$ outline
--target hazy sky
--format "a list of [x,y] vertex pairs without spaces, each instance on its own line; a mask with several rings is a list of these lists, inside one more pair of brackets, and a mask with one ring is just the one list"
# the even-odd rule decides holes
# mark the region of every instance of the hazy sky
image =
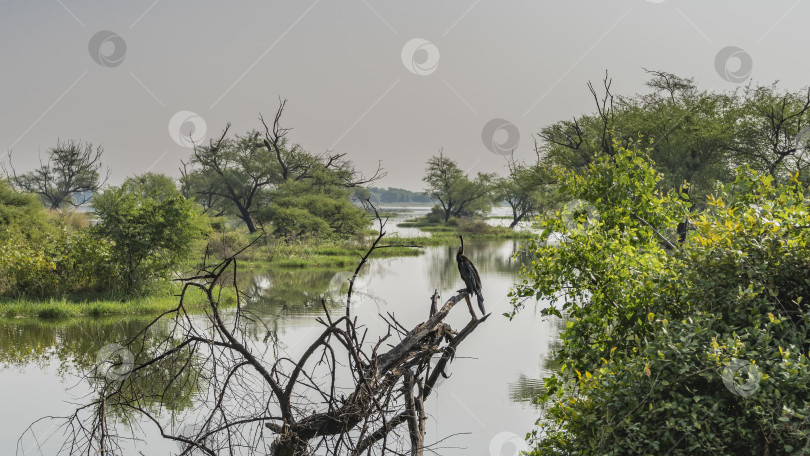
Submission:
[[77,138],[103,144],[113,183],[150,169],[175,175],[181,160],[190,156],[182,134],[217,134],[229,120],[237,133],[259,127],[258,114],[273,115],[280,96],[289,100],[285,123],[294,129],[290,137],[312,152],[343,151],[361,169],[372,170],[380,159],[389,175],[377,185],[421,190],[425,159],[443,147],[446,154],[470,171],[504,171],[504,158],[485,147],[481,132],[492,119],[505,119],[491,125],[496,144],[517,141],[516,156],[528,159],[532,154],[532,136],[544,125],[594,108],[585,83],[600,80],[607,68],[614,79],[614,93],[629,94],[644,90],[644,67],[695,77],[702,88],[729,89],[750,79],[769,83],[779,79],[785,88],[796,89],[810,84],[809,27],[810,1],[688,1],[668,0],[514,1],[492,0],[435,1],[246,1],[150,0],[146,1],[3,0],[0,6],[0,60],[3,64],[0,88],[0,148],[13,151],[14,163],[19,172],[34,167],[38,154],[62,139]]

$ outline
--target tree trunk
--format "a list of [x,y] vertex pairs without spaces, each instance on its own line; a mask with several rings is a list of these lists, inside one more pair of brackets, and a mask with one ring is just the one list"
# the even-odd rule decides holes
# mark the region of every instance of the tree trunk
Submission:
[[280,437],[275,441],[271,447],[271,456],[309,456],[309,452],[307,444],[294,436],[290,435]]
[[509,226],[510,229],[514,229],[515,226],[521,221],[525,214],[526,213],[523,213],[518,216],[513,208],[513,220]]
[[240,218],[245,222],[248,229],[251,234],[255,232],[256,228],[254,223],[249,213],[246,208],[244,208],[240,205],[238,209],[240,213]]

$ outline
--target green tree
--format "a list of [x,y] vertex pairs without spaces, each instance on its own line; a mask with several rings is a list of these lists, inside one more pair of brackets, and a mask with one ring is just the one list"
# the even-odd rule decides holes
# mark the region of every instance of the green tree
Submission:
[[124,185],[128,191],[133,193],[140,197],[150,198],[161,201],[167,198],[178,196],[178,187],[176,182],[172,177],[158,173],[148,172],[129,178]]
[[[512,295],[516,313],[533,297],[551,302],[541,313],[567,317],[557,358],[561,369],[546,380],[545,414],[530,437],[536,455],[638,455],[793,454],[805,447],[810,435],[808,392],[810,388],[810,362],[808,358],[810,323],[805,297],[810,293],[806,259],[810,251],[810,218],[803,188],[796,180],[775,186],[773,177],[740,167],[732,184],[720,187],[694,222],[695,228],[682,244],[672,241],[676,225],[690,205],[679,195],[657,189],[663,176],[655,170],[645,151],[617,146],[614,156],[598,155],[584,173],[565,172],[561,177],[564,192],[592,204],[597,211],[574,214],[561,211],[543,220],[543,234],[530,247],[535,260],[523,270],[523,280]],[[552,233],[565,233],[564,240],[553,246],[547,243]]]
[[571,121],[562,121],[543,128],[538,136],[545,141],[541,146],[546,164],[584,172],[599,154],[614,154],[614,147],[605,145],[607,138],[625,145],[633,145],[640,136],[647,142],[649,154],[663,175],[659,185],[663,190],[677,189],[697,201],[705,201],[705,196],[712,192],[716,182],[729,182],[732,176],[731,169],[738,164],[735,159],[740,143],[740,99],[736,92],[720,93],[699,90],[693,80],[660,71],[648,71],[651,77],[646,85],[652,89],[651,93],[615,98],[610,92],[609,79],[605,81],[605,97],[600,101],[593,87],[589,85],[597,104],[597,113],[579,116]]
[[373,177],[366,178],[356,171],[343,153],[311,154],[299,145],[290,143],[287,135],[291,129],[281,126],[281,119],[287,100],[281,102],[271,125],[260,119],[264,127],[264,134],[254,130],[242,136],[228,137],[229,123],[218,140],[212,140],[208,146],[196,146],[189,163],[183,165],[182,192],[216,215],[233,215],[242,220],[252,234],[257,230],[256,215],[266,210],[272,199],[272,191],[288,183],[316,179],[318,175],[327,172],[345,188],[355,188],[376,180],[384,176],[379,165]]
[[250,132],[244,136],[236,135],[233,139],[226,136],[230,127],[228,124],[219,139],[206,146],[196,146],[189,164],[193,169],[183,173],[182,179],[184,194],[202,204],[205,209],[217,216],[224,215],[234,215],[243,221],[251,233],[256,232],[255,216],[265,191],[282,180],[280,170],[272,153],[266,148],[257,131]]
[[624,142],[629,143],[640,136],[649,140],[650,156],[663,176],[658,186],[665,190],[676,189],[702,204],[706,196],[713,192],[717,182],[731,182],[733,168],[738,164],[734,159],[734,151],[739,142],[740,128],[738,121],[738,100],[735,93],[718,93],[699,90],[692,79],[685,79],[666,72],[648,71],[653,76],[646,84],[655,91],[650,94],[622,99],[620,112],[617,116],[617,127]]
[[59,143],[48,151],[48,160],[35,170],[19,175],[12,169],[11,181],[15,186],[23,191],[39,195],[48,209],[59,209],[68,205],[79,206],[85,203],[88,199],[88,193],[96,193],[103,183],[100,179],[101,161],[103,150],[101,146],[94,147],[92,143],[79,141],[65,141]]
[[168,188],[165,176],[147,175],[126,180],[121,187],[111,187],[94,199],[94,206],[99,222],[95,229],[98,235],[113,242],[111,259],[117,280],[123,281],[122,291],[129,293],[141,292],[153,279],[164,277],[183,260],[187,257],[192,243],[207,231],[202,218],[192,201],[188,200],[175,188],[173,192]]
[[508,227],[513,228],[526,217],[536,215],[549,209],[558,203],[559,195],[555,183],[555,179],[552,172],[543,163],[528,164],[510,160],[508,164],[509,175],[496,181],[495,190],[496,198],[509,204],[512,210],[512,221]]
[[443,150],[438,155],[431,157],[427,162],[426,174],[422,180],[428,185],[425,193],[439,202],[445,222],[452,216],[466,216],[480,214],[489,210],[491,203],[491,192],[495,175],[480,173],[472,180],[459,168],[457,163],[443,155]]
[[741,129],[738,145],[735,149],[737,159],[755,169],[769,174],[780,182],[788,181],[791,175],[799,171],[801,180],[807,180],[808,157],[807,153],[810,134],[810,89],[794,92],[778,89],[775,83],[769,86],[758,86],[750,85],[745,88],[736,117]]
[[303,180],[290,180],[279,186],[271,195],[271,202],[267,209],[260,214],[260,219],[273,225],[273,235],[288,238],[294,238],[305,236],[324,238],[329,237],[345,238],[362,232],[368,225],[370,220],[368,215],[364,209],[353,204],[350,199],[353,194],[353,189],[344,186],[342,177],[328,169],[322,168],[312,171],[312,178]]

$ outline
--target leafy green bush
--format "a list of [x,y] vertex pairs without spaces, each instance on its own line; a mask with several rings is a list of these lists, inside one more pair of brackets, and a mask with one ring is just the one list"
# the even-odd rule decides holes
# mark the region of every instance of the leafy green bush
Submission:
[[273,224],[273,235],[290,239],[301,237],[326,238],[347,238],[363,231],[368,226],[369,217],[365,210],[351,203],[349,199],[351,192],[334,184],[317,179],[312,182],[287,182],[279,187],[273,194],[269,207],[263,211],[260,218]]
[[[206,246],[210,254],[217,258],[223,259],[231,256],[249,244],[248,237],[238,230],[224,230],[212,234],[208,239]],[[242,258],[245,253],[251,253],[248,251],[241,253],[239,258]]]
[[[602,156],[582,175],[562,173],[563,190],[599,211],[561,211],[542,221],[544,233],[531,247],[536,260],[523,271],[524,279],[513,292],[515,312],[532,296],[552,301],[542,313],[568,318],[557,357],[562,369],[546,381],[546,413],[529,437],[538,455],[637,455],[796,454],[810,442],[810,360],[810,314],[805,303],[809,294],[810,220],[803,188],[795,179],[788,185],[774,186],[771,179],[746,169],[738,169],[736,181],[708,201],[708,210],[690,217],[694,229],[683,243],[673,242],[676,224],[689,214],[683,195],[663,194],[654,189],[661,178],[643,152],[618,147],[614,157]],[[567,234],[555,247],[546,243],[553,232]]]
[[0,240],[0,295],[18,297],[26,296],[39,298],[79,293],[94,293],[102,290],[108,280],[115,280],[109,274],[108,268],[110,252],[110,243],[95,237],[86,230],[74,231],[64,229],[34,242],[21,234],[15,234]]
[[277,236],[292,239],[300,237],[319,237],[321,238],[329,236],[333,231],[327,222],[323,219],[313,214],[309,210],[298,207],[286,207],[280,204],[273,204],[270,208],[269,213],[274,229],[273,234]]
[[466,218],[460,218],[457,224],[459,232],[465,234],[486,234],[491,232],[493,227],[491,226],[483,220],[474,219]]
[[41,239],[48,233],[54,233],[53,225],[49,224],[47,212],[39,199],[35,195],[16,192],[7,181],[0,179],[0,239],[6,238],[16,233],[30,239]]
[[117,280],[110,284],[111,288],[119,288],[121,292],[128,294],[141,292],[157,278],[166,278],[169,273],[188,257],[193,243],[207,231],[201,215],[193,202],[183,197],[177,189],[163,184],[163,179],[154,178],[144,179],[129,179],[119,188],[114,187],[95,197],[94,206],[99,222],[94,231],[100,236],[111,241],[111,267]]
[[93,238],[86,230],[79,227],[86,223],[86,216],[74,214],[50,216],[38,198],[32,195],[16,192],[6,181],[0,181],[0,296],[20,296],[41,297],[63,295],[78,292],[97,291],[101,286],[99,277],[106,277],[105,266],[109,252],[109,243]]

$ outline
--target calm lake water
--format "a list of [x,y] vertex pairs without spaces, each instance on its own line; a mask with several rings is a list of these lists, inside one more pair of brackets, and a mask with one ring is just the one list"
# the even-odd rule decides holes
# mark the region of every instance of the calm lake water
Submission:
[[[516,241],[469,243],[467,253],[481,273],[487,311],[494,314],[465,341],[449,371],[451,375],[427,401],[428,421],[426,443],[442,442],[433,448],[443,455],[515,455],[520,443],[513,439],[530,431],[540,412],[531,402],[539,389],[540,379],[548,373],[544,366],[550,348],[557,340],[560,322],[537,317],[531,306],[512,321],[500,315],[511,308],[507,293],[517,277],[520,261],[513,258],[520,244]],[[0,454],[55,455],[62,433],[48,420],[35,426],[38,443],[29,435],[17,442],[30,423],[44,416],[64,416],[73,411],[75,403],[85,403],[91,388],[84,376],[92,366],[101,347],[135,333],[150,320],[141,318],[117,318],[69,323],[0,320]],[[267,326],[249,333],[260,344],[270,344],[276,337],[281,350],[293,356],[303,351],[320,330],[315,318],[323,314],[319,299],[326,295],[334,312],[342,313],[341,297],[349,271],[295,270],[266,272],[254,271],[242,277],[243,287],[252,296],[246,307]],[[405,327],[412,327],[428,318],[430,296],[436,288],[445,300],[463,286],[455,264],[456,246],[427,247],[421,256],[372,260],[356,285],[360,298],[352,304],[354,314],[374,333],[385,328],[378,315],[392,312]],[[133,441],[126,454],[169,455],[178,453],[177,445],[159,438],[147,424],[141,441]],[[470,319],[465,304],[455,306],[447,321],[457,330]],[[193,413],[194,404],[184,404],[185,413]]]

